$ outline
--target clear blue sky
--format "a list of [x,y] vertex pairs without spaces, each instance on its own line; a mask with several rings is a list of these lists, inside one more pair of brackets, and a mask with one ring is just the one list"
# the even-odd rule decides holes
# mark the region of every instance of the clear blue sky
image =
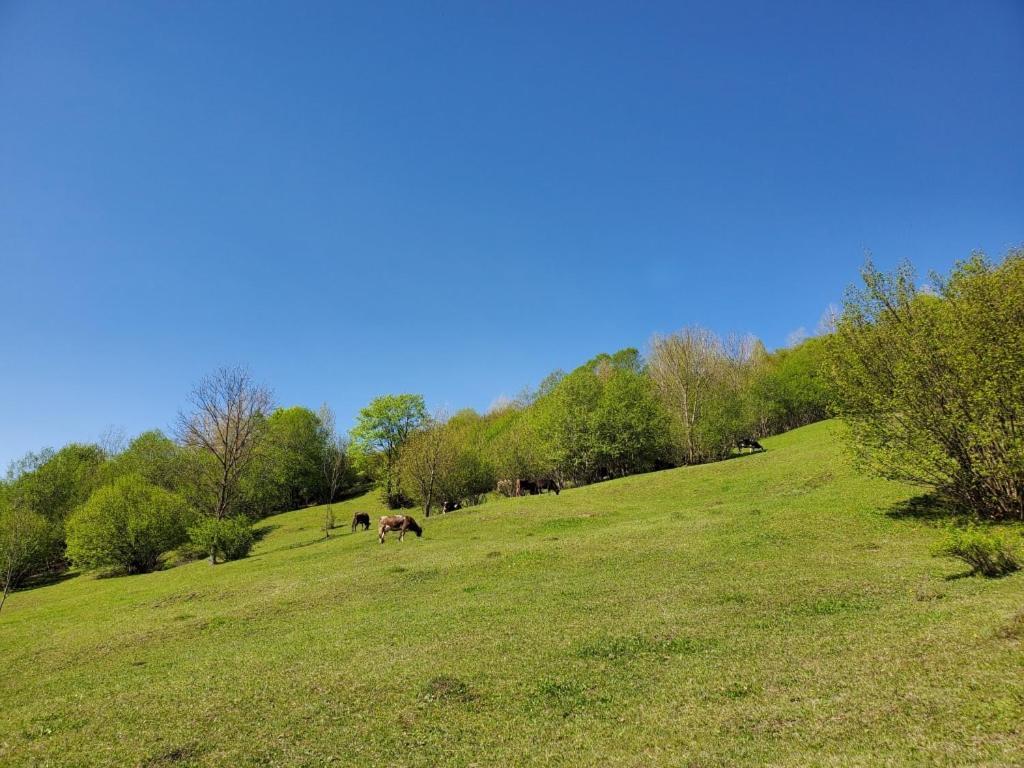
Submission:
[[486,408],[495,398],[539,381],[546,373],[689,324],[756,334],[774,348],[801,326],[812,331],[829,303],[838,301],[869,250],[885,268],[908,256],[921,267],[944,269],[976,248],[997,256],[1024,240],[1024,6],[1019,0],[888,2],[454,3],[60,2],[5,0],[0,10],[0,465],[32,448],[94,438],[112,424],[131,433],[169,425],[195,379],[222,363],[244,363],[287,404],[331,403],[346,426],[360,406],[381,392],[420,391],[432,406]]

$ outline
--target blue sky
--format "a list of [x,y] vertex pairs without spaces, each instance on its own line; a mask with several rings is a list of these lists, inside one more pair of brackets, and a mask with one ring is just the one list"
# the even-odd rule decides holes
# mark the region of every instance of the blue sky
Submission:
[[485,408],[497,397],[538,382],[546,373],[689,324],[756,334],[775,348],[800,327],[813,330],[827,305],[838,301],[868,252],[885,268],[908,257],[922,269],[944,269],[976,248],[997,256],[1024,239],[1024,5],[1016,0],[961,2],[455,3],[60,2],[5,0],[0,12],[0,465],[30,449],[96,438],[105,428],[167,428],[195,380],[221,363],[243,363],[274,389],[281,404],[332,404],[344,424],[377,393],[422,392],[432,406]]

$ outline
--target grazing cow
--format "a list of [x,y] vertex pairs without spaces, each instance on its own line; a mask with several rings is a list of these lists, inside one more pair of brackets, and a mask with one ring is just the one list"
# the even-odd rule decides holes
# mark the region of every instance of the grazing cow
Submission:
[[445,500],[442,505],[442,513],[446,513],[452,511],[457,510],[462,508],[462,505],[457,501],[449,501]]
[[358,529],[358,526],[362,525],[364,531],[369,529],[370,523],[370,517],[368,513],[362,512],[356,512],[352,520],[351,529],[353,533]]
[[404,539],[405,532],[409,530],[413,531],[418,537],[422,536],[423,530],[411,516],[403,515],[381,516],[378,527],[378,537],[381,544],[384,544],[385,534],[390,531],[399,531],[398,537],[400,542]]
[[548,477],[550,478],[543,478],[537,482],[538,491],[553,491],[557,496],[560,492],[560,485],[556,479]]
[[523,496],[528,493],[531,495],[537,495],[540,491],[538,482],[526,479],[516,479],[516,496]]
[[742,451],[749,448],[751,452],[756,451],[763,451],[765,450],[761,444],[756,440],[752,438],[743,438],[737,442],[737,448]]

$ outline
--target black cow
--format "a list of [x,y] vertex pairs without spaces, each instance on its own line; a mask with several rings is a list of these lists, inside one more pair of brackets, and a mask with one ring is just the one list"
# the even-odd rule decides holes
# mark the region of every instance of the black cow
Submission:
[[368,530],[370,523],[370,517],[368,513],[362,512],[356,512],[353,518],[351,529],[353,533],[357,530],[358,526],[362,525],[364,530]]
[[445,500],[442,505],[442,513],[446,513],[452,511],[458,510],[462,508],[460,503],[457,501],[449,501]]
[[765,451],[764,447],[756,440],[752,438],[743,438],[737,442],[737,448],[741,450],[749,449],[752,451]]
[[557,496],[560,492],[560,484],[553,478],[543,478],[537,482],[538,491],[553,491]]

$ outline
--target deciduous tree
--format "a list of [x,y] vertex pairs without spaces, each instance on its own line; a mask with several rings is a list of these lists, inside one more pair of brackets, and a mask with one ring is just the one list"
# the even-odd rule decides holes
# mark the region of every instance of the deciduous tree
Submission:
[[273,398],[268,390],[254,383],[247,371],[240,368],[222,368],[199,382],[189,397],[191,410],[179,414],[177,433],[182,444],[207,456],[191,464],[194,478],[201,490],[206,514],[222,520],[229,515],[238,495],[241,478],[252,463],[265,433],[265,422],[273,406]]

